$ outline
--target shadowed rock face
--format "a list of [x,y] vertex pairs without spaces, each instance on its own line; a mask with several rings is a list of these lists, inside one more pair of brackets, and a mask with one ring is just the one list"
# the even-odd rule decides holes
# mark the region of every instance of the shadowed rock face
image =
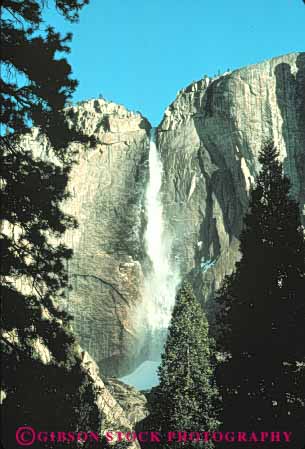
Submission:
[[[94,397],[94,404],[100,412],[101,429],[100,434],[104,435],[107,431],[111,431],[115,442],[117,438],[116,432],[121,432],[125,433],[134,431],[138,422],[142,420],[148,415],[147,402],[145,396],[134,388],[130,387],[115,379],[102,380],[97,365],[87,352],[81,350],[82,365],[93,385]],[[135,441],[130,444],[130,449],[140,449],[139,443]]]
[[[229,73],[211,80],[207,78],[194,83],[180,91],[176,99],[167,109],[163,120],[158,129],[158,145],[164,165],[163,196],[169,229],[175,236],[174,259],[179,261],[182,276],[189,274],[200,300],[208,300],[219,286],[225,274],[231,272],[238,257],[238,237],[241,231],[242,219],[247,207],[249,189],[259,169],[258,154],[265,140],[272,139],[278,147],[287,174],[292,182],[292,193],[300,203],[304,218],[305,190],[305,53],[287,55]],[[208,260],[216,260],[215,265],[206,272],[202,263]]]
[[144,394],[139,391],[135,388],[131,386],[127,385],[115,378],[109,378],[105,380],[105,384],[108,390],[112,396],[122,408],[128,420],[133,428],[140,422],[148,416],[148,409],[147,400]]

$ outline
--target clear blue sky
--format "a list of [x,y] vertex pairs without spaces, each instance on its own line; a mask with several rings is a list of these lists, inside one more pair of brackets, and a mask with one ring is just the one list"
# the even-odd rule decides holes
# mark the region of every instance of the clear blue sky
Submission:
[[155,126],[160,122],[165,108],[173,101],[178,90],[206,74],[212,76],[218,72],[237,68],[289,52],[305,50],[305,6],[302,0],[123,0],[91,0],[81,13],[80,22],[75,25],[68,24],[50,7],[46,14],[46,19],[60,31],[73,31],[72,53],[67,57],[73,68],[74,76],[80,82],[74,97],[75,101],[98,97],[100,93],[107,99],[123,104],[130,109],[141,111]]

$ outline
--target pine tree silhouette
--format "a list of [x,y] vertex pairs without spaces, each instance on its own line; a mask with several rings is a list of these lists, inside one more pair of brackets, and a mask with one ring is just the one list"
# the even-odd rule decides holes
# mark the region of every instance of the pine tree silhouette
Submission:
[[[4,0],[1,6],[1,133],[0,137],[1,149],[1,282],[2,312],[1,316],[2,388],[6,396],[3,402],[2,419],[2,435],[4,447],[11,449],[16,446],[15,433],[17,427],[26,424],[46,429],[53,426],[53,430],[71,430],[80,425],[93,428],[97,425],[98,411],[92,400],[93,392],[85,372],[80,368],[80,361],[74,353],[75,339],[70,329],[70,317],[57,306],[58,301],[68,287],[66,261],[71,255],[71,251],[57,240],[68,229],[76,226],[75,220],[61,212],[61,202],[67,198],[66,187],[71,166],[75,155],[68,143],[75,141],[94,145],[94,139],[83,135],[69,124],[69,113],[63,111],[78,83],[71,78],[71,67],[62,55],[70,50],[68,44],[72,35],[62,36],[43,22],[42,13],[46,2],[35,0],[16,1]],[[33,126],[47,141],[46,148],[51,148],[48,160],[35,155],[29,146],[25,147],[25,138]],[[80,10],[89,0],[55,0],[56,7],[69,21],[76,21]],[[35,344],[45,349],[49,362],[43,361],[35,351]]]
[[304,407],[305,391],[304,365],[305,361],[305,252],[304,231],[301,225],[299,206],[289,195],[290,185],[289,179],[283,174],[283,168],[278,159],[278,152],[271,142],[263,148],[259,160],[262,166],[251,195],[249,211],[244,220],[244,226],[240,240],[241,260],[237,263],[235,272],[226,278],[217,296],[217,302],[220,307],[217,319],[218,327],[217,340],[218,348],[228,355],[226,362],[219,366],[217,376],[224,402],[224,412],[223,421],[226,428],[244,428],[256,430],[268,429],[287,430],[294,432],[296,448],[298,444],[297,433],[300,438],[304,435],[305,417]]

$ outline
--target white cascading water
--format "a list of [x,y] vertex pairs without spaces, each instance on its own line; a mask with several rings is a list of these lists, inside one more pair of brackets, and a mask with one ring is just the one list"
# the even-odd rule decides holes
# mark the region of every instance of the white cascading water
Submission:
[[149,164],[149,180],[146,192],[145,205],[147,220],[147,228],[145,234],[145,239],[146,253],[151,263],[151,267],[145,277],[144,286],[144,300],[147,313],[148,325],[152,331],[167,329],[170,319],[175,299],[176,289],[179,281],[179,277],[176,269],[171,262],[172,238],[169,231],[165,226],[161,193],[163,167],[157,147],[156,142],[156,129],[152,127],[150,137]]
[[145,248],[149,261],[149,268],[146,272],[144,281],[143,306],[139,312],[141,321],[145,324],[145,330],[144,343],[148,360],[143,363],[132,373],[120,380],[141,389],[146,389],[150,388],[158,383],[157,369],[159,365],[169,323],[174,304],[177,287],[180,281],[179,273],[172,261],[171,256],[173,240],[171,234],[165,225],[161,192],[163,167],[156,143],[156,129],[152,127],[150,135],[149,162],[149,179],[145,199],[145,208],[147,220],[147,226],[145,234]]

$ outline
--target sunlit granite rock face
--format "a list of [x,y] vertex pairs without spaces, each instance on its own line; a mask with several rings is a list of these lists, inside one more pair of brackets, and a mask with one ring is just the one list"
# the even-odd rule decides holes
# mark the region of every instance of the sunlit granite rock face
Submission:
[[[228,73],[213,79],[205,78],[181,90],[176,99],[167,109],[157,132],[157,141],[163,164],[162,198],[164,205],[164,222],[173,238],[173,268],[178,265],[182,278],[187,277],[192,281],[199,300],[203,302],[211,298],[226,274],[231,272],[238,257],[239,236],[243,217],[247,207],[249,190],[259,169],[258,154],[265,140],[273,139],[278,147],[286,170],[293,183],[292,193],[300,202],[304,218],[305,209],[305,53],[288,55]],[[87,134],[96,136],[100,143],[93,149],[78,145],[78,162],[72,170],[69,186],[71,197],[63,206],[66,212],[76,217],[80,227],[65,234],[64,241],[75,253],[68,266],[69,277],[72,287],[65,304],[74,318],[73,327],[83,347],[97,363],[103,375],[122,377],[132,371],[142,361],[143,337],[139,331],[143,325],[137,318],[138,307],[142,300],[144,269],[146,261],[143,237],[145,229],[144,197],[148,179],[149,123],[141,114],[129,112],[122,106],[99,99],[89,101],[67,109],[71,122]],[[32,135],[28,145],[40,147],[36,152],[46,153],[43,143],[35,141]]]
[[[144,251],[143,235],[145,228],[144,199],[148,173],[149,132],[152,125],[140,114],[128,111],[125,107],[102,99],[81,102],[76,106],[67,108],[67,113],[71,126],[81,130],[85,135],[94,136],[98,143],[94,148],[81,144],[72,144],[70,149],[75,150],[77,159],[71,171],[68,187],[70,197],[63,205],[63,210],[77,219],[79,228],[67,231],[63,238],[63,243],[73,250],[73,256],[68,265],[68,273],[71,290],[67,291],[65,307],[73,317],[73,328],[78,337],[83,348],[90,353],[104,375],[124,375],[131,371],[141,362],[142,346],[142,331],[145,326],[138,317],[137,312],[142,299],[143,283],[142,263]],[[58,164],[46,138],[40,136],[36,128],[22,139],[24,146],[31,149],[37,157],[51,159]]]
[[142,238],[144,217],[142,207],[147,174],[148,136],[150,125],[140,114],[127,111],[123,106],[101,100],[92,100],[72,108],[68,112],[72,122],[82,129],[85,134],[96,136],[100,143],[93,149],[79,148],[78,163],[72,170],[69,188],[72,196],[64,207],[66,212],[76,217],[79,225],[77,230],[70,231],[66,234],[65,243],[74,250],[74,255],[68,266],[69,278],[73,289],[68,293],[67,306],[74,318],[73,326],[80,339],[81,344],[90,354],[98,364],[103,374],[121,375],[133,369],[138,358],[140,349],[136,312],[136,306],[141,301],[142,271],[140,262],[143,250]]
[[[292,182],[292,194],[300,202],[304,218],[305,208],[305,53],[294,53],[228,73],[213,79],[206,78],[192,84],[179,92],[176,99],[167,109],[158,130],[158,145],[164,165],[163,196],[169,229],[175,236],[175,246],[173,258],[179,266],[184,277],[188,272],[200,300],[208,300],[219,286],[225,274],[231,272],[238,257],[238,239],[241,229],[243,216],[247,207],[249,189],[259,169],[258,154],[264,142],[271,138],[278,147],[285,170]],[[214,266],[208,269],[205,261],[216,261]]]

